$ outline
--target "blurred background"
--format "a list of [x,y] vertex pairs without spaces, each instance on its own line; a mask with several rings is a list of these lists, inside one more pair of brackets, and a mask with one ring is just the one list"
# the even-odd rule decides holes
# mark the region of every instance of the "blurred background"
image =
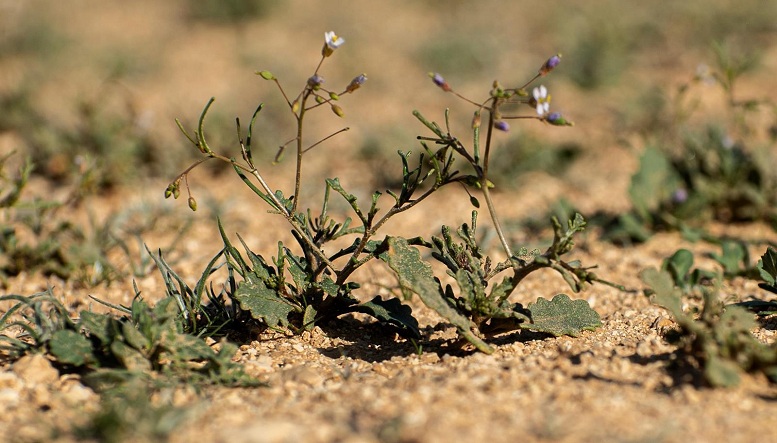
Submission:
[[674,87],[691,79],[699,65],[714,63],[713,44],[723,44],[730,53],[759,59],[746,94],[774,95],[777,60],[777,3],[764,0],[625,3],[607,0],[593,0],[581,5],[530,2],[400,1],[351,4],[329,2],[315,5],[302,0],[181,0],[85,1],[0,0],[0,147],[31,154],[40,172],[58,180],[67,174],[78,154],[87,155],[107,170],[103,185],[135,180],[139,174],[166,175],[197,156],[173,124],[176,117],[192,126],[210,96],[217,98],[209,116],[212,136],[233,146],[234,116],[248,119],[259,101],[267,104],[259,122],[264,131],[261,138],[271,156],[293,127],[275,87],[253,74],[258,70],[271,70],[290,93],[297,93],[318,62],[324,31],[334,30],[348,42],[321,69],[328,88],[341,88],[357,74],[367,73],[368,85],[342,103],[347,118],[343,121],[322,112],[311,122],[311,138],[346,125],[353,130],[324,147],[317,161],[329,172],[342,157],[327,155],[324,149],[347,144],[351,153],[367,160],[394,156],[396,149],[415,149],[414,137],[424,131],[410,114],[414,108],[439,121],[444,107],[452,107],[453,117],[467,125],[473,110],[433,86],[425,74],[439,71],[459,93],[481,101],[496,78],[505,86],[523,84],[550,55],[563,53],[562,65],[543,81],[551,90],[553,106],[578,124],[573,130],[549,130],[531,122],[516,127],[510,137],[526,136],[526,143],[565,145],[587,151],[610,145],[636,125],[649,125],[661,90],[668,96]]
[[[468,140],[473,108],[450,94],[445,94],[430,81],[428,72],[440,72],[456,91],[476,101],[485,100],[494,80],[513,88],[529,80],[550,55],[563,54],[561,66],[542,80],[553,96],[552,107],[577,124],[571,128],[554,128],[535,121],[514,121],[511,132],[500,135],[493,181],[532,207],[532,197],[546,203],[565,195],[584,211],[625,209],[629,204],[625,194],[643,145],[668,133],[678,115],[675,99],[690,83],[699,87],[692,106],[704,106],[704,121],[729,121],[724,102],[731,97],[706,80],[716,67],[735,66],[744,73],[735,95],[770,106],[748,136],[771,144],[776,134],[773,103],[777,96],[777,2],[766,0],[703,0],[628,3],[612,0],[572,2],[399,0],[388,2],[311,2],[303,0],[98,0],[0,0],[0,153],[15,165],[29,157],[34,165],[31,182],[46,193],[77,187],[79,195],[147,191],[160,197],[167,182],[199,156],[179,131],[174,120],[178,117],[187,128],[194,128],[204,104],[216,97],[205,126],[212,145],[227,155],[239,155],[233,120],[239,116],[245,125],[259,102],[266,103],[257,123],[259,154],[269,163],[280,145],[294,136],[294,123],[276,87],[254,74],[261,69],[273,72],[290,95],[296,95],[319,62],[325,32],[332,30],[347,41],[320,69],[328,87],[337,91],[363,72],[369,79],[364,87],[343,99],[344,120],[323,109],[306,120],[306,135],[310,143],[346,126],[352,129],[315,148],[307,158],[308,180],[337,176],[364,192],[397,185],[395,175],[386,172],[387,161],[399,165],[396,150],[419,152],[416,136],[427,132],[410,113],[416,108],[430,119],[442,121],[444,108],[451,108],[452,132]],[[288,179],[294,162],[287,161],[265,172],[281,181]],[[230,169],[216,164],[209,170],[215,175]],[[213,181],[215,193],[228,182]]]

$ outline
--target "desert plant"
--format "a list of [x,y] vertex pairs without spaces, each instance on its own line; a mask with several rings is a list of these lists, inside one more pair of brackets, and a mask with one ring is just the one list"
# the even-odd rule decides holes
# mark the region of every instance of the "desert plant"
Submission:
[[[345,114],[339,103],[342,96],[355,92],[365,83],[366,75],[358,75],[340,91],[326,90],[321,72],[324,63],[345,40],[332,33],[326,33],[320,61],[297,95],[288,95],[276,76],[265,70],[256,72],[260,77],[276,84],[297,124],[297,133],[278,149],[275,161],[280,161],[289,145],[294,150],[296,163],[294,190],[289,193],[272,189],[254,162],[252,147],[254,123],[264,106],[260,104],[252,117],[244,139],[239,119],[236,124],[242,162],[218,153],[209,144],[203,132],[204,119],[213,101],[209,101],[201,115],[196,130],[190,133],[178,122],[179,127],[204,158],[181,173],[166,189],[165,196],[179,198],[183,186],[187,192],[189,208],[196,211],[197,203],[187,183],[192,170],[206,160],[215,159],[231,164],[244,183],[289,224],[298,245],[299,253],[279,242],[277,257],[269,261],[251,251],[241,237],[245,258],[232,244],[220,225],[229,280],[223,286],[227,299],[215,299],[210,292],[211,305],[239,307],[231,317],[241,317],[245,313],[269,327],[300,331],[348,312],[363,312],[397,328],[400,333],[414,340],[421,337],[409,307],[396,298],[384,300],[379,296],[362,303],[352,292],[360,286],[349,279],[355,271],[376,258],[386,261],[397,274],[403,287],[417,293],[424,302],[454,324],[462,335],[484,352],[493,351],[472,330],[471,317],[481,326],[493,319],[513,318],[517,324],[523,321],[531,323],[533,329],[554,333],[575,333],[598,325],[598,315],[587,307],[577,308],[583,301],[573,302],[558,296],[550,309],[563,310],[569,306],[569,318],[583,319],[578,326],[566,328],[544,325],[538,302],[538,314],[529,316],[520,307],[507,303],[507,298],[520,280],[532,271],[546,267],[559,271],[575,290],[579,290],[582,282],[600,281],[596,276],[578,264],[564,262],[558,257],[572,249],[572,234],[583,229],[585,223],[579,215],[563,231],[559,222],[554,222],[556,238],[548,252],[524,260],[513,253],[500,224],[490,191],[494,184],[488,179],[489,161],[495,141],[494,131],[509,131],[509,119],[532,119],[558,126],[568,126],[573,124],[549,108],[550,97],[545,86],[536,87],[530,94],[525,88],[551,71],[561,62],[558,55],[549,58],[530,81],[517,88],[504,88],[495,82],[486,100],[479,104],[460,95],[438,74],[429,74],[434,83],[444,91],[452,93],[475,107],[473,126],[473,147],[469,148],[451,134],[447,110],[445,129],[414,111],[417,119],[433,133],[433,137],[419,136],[423,150],[418,162],[411,166],[410,152],[400,152],[402,186],[396,191],[386,191],[392,200],[388,210],[380,213],[381,192],[374,192],[366,210],[356,196],[347,191],[337,178],[325,180],[323,204],[317,216],[309,209],[303,211],[300,201],[304,157],[309,150],[347,129],[343,129],[308,145],[304,136],[304,121],[311,111],[326,106],[340,118]],[[479,290],[460,282],[462,295],[458,297],[436,285],[427,264],[421,261],[413,246],[430,246],[424,239],[385,236],[382,240],[374,238],[389,219],[414,207],[442,187],[453,182],[481,192],[507,258],[491,274],[489,258],[481,264],[480,253],[467,226],[460,232],[467,246],[454,245],[447,227],[443,231],[444,240],[436,239],[437,255],[456,274],[451,255],[467,250],[471,260],[468,278]],[[355,215],[338,221],[328,211],[331,195],[341,196]],[[494,275],[511,268],[515,275],[488,297],[482,291]],[[199,307],[204,299],[204,280],[192,291],[174,289],[167,294],[186,294]],[[329,253],[323,248],[331,241],[353,237],[350,246]],[[501,108],[529,105],[534,111],[532,115],[506,114]],[[463,175],[452,166],[458,158],[471,168],[471,174]],[[481,120],[487,131],[482,148],[480,138]],[[479,201],[468,191],[472,204],[479,207]]]
[[50,290],[32,296],[8,295],[0,297],[0,302],[15,302],[0,319],[0,343],[8,358],[14,359],[31,352],[45,352],[52,356],[54,363],[62,369],[81,371],[85,380],[100,388],[113,386],[116,382],[151,370],[170,375],[176,379],[196,382],[243,383],[248,381],[241,368],[230,361],[236,350],[235,344],[223,343],[218,351],[207,345],[203,339],[183,333],[180,312],[173,297],[164,299],[151,308],[137,293],[131,307],[109,305],[126,313],[123,317],[117,318],[109,314],[100,314],[87,310],[81,312],[79,318],[73,319],[68,310]]
[[[616,216],[608,226],[605,238],[623,243],[644,241],[658,230],[687,230],[709,220],[732,222],[760,220],[773,224],[777,223],[776,202],[777,179],[770,165],[774,163],[773,152],[774,137],[758,143],[748,118],[757,111],[774,110],[774,105],[766,100],[756,99],[741,100],[736,93],[738,80],[756,67],[756,57],[750,53],[734,57],[723,45],[715,45],[716,67],[701,69],[691,81],[680,86],[673,100],[663,100],[659,109],[672,118],[663,118],[652,122],[647,145],[640,158],[639,169],[632,177],[629,195],[634,210]],[[712,123],[712,116],[700,127],[690,121],[698,106],[698,99],[694,100],[692,92],[700,85],[718,85],[727,105],[728,122],[724,125]]]
[[703,303],[697,316],[693,311],[687,313],[683,308],[683,290],[675,284],[676,276],[669,270],[649,268],[640,273],[642,279],[651,289],[646,292],[652,295],[655,303],[667,309],[675,320],[677,327],[666,334],[666,338],[669,342],[677,345],[677,363],[685,369],[690,369],[700,374],[705,382],[712,386],[731,386],[739,383],[741,371],[761,371],[773,381],[777,381],[777,348],[760,342],[750,331],[756,327],[754,316],[743,307],[734,305],[724,306],[719,295],[719,279],[716,285],[699,287]]

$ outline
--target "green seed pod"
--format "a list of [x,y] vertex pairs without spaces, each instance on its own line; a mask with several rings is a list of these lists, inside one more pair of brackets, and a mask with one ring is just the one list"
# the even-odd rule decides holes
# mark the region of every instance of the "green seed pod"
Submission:
[[277,78],[270,72],[265,70],[263,71],[258,71],[255,73],[263,78],[263,79],[268,80],[274,80]]
[[336,105],[333,104],[331,108],[332,110],[337,116],[342,117],[344,116],[344,112],[342,108],[340,106]]
[[197,209],[197,203],[195,199],[194,198],[190,196],[188,200],[188,204],[190,208],[192,211],[196,211]]

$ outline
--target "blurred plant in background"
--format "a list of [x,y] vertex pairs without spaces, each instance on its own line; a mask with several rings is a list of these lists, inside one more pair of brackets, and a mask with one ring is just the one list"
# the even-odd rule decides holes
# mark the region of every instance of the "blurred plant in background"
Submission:
[[[670,101],[658,95],[648,101],[643,116],[634,119],[635,129],[643,135],[647,146],[641,156],[638,170],[632,178],[629,194],[634,210],[617,216],[617,220],[607,227],[606,238],[622,243],[645,240],[656,230],[672,229],[688,231],[712,220],[725,222],[763,221],[777,228],[777,174],[771,166],[776,161],[774,148],[777,140],[777,105],[765,99],[740,99],[736,93],[736,85],[741,77],[753,71],[757,65],[757,57],[750,53],[734,53],[724,45],[715,45],[716,64],[714,68],[702,67],[691,82],[681,85]],[[719,87],[726,105],[725,123],[714,123],[714,117],[698,120],[698,110],[702,105],[696,91],[707,89],[713,84]]]

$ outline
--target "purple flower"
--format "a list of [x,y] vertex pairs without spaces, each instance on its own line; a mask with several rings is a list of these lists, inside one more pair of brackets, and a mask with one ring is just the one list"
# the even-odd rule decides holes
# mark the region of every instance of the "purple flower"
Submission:
[[494,128],[504,132],[509,132],[510,128],[509,124],[506,122],[502,120],[494,122]]
[[560,62],[561,54],[556,54],[548,59],[542,66],[539,71],[540,76],[544,76],[553,70]]
[[673,192],[672,197],[671,197],[673,202],[677,204],[681,204],[687,201],[689,194],[688,196],[688,191],[684,188],[679,188]]
[[574,126],[574,123],[571,121],[567,121],[560,113],[556,112],[552,112],[545,117],[544,120],[549,123],[556,126]]
[[434,83],[442,89],[447,92],[451,90],[451,88],[445,79],[438,73],[429,73],[429,75],[432,79]]
[[367,77],[366,74],[360,74],[360,75],[354,78],[346,88],[346,93],[351,93],[356,90],[361,86],[367,81]]
[[310,88],[315,89],[319,88],[321,84],[325,83],[323,77],[319,76],[320,75],[315,74],[308,79],[307,83]]

